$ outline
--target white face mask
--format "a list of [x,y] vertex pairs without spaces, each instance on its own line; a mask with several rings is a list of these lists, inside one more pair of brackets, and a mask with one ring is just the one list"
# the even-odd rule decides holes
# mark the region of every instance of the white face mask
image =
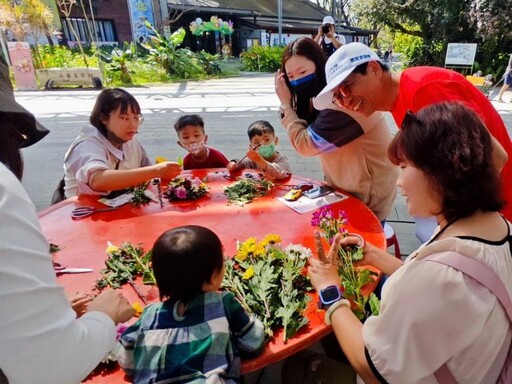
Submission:
[[197,154],[203,150],[205,146],[204,140],[198,143],[193,143],[186,145],[184,145],[184,148],[192,154]]

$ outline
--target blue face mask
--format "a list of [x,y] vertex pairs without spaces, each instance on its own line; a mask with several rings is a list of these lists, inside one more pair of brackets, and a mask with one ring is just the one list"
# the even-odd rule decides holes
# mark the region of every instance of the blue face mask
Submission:
[[290,84],[294,92],[301,96],[309,97],[313,97],[317,95],[315,95],[315,80],[316,76],[314,72],[310,74],[305,76],[301,78],[294,80],[290,80]]
[[264,158],[268,158],[272,157],[275,153],[275,147],[274,143],[272,143],[268,145],[261,145],[258,149],[258,153]]

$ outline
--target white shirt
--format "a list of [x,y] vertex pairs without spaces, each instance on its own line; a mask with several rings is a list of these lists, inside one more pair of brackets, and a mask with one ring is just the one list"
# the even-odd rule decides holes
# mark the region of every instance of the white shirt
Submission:
[[[344,36],[336,33],[335,32],[334,37],[335,39],[343,45],[346,45],[346,40]],[[325,36],[323,36],[324,42],[324,44],[329,44],[332,42],[331,39]]]
[[509,242],[485,242],[449,237],[422,247],[408,258],[404,265],[392,274],[383,286],[380,314],[367,319],[363,327],[363,339],[373,363],[381,375],[390,383],[437,384],[433,374],[445,361],[459,384],[480,384],[495,383],[504,362],[504,358],[511,341],[511,326],[508,316],[494,294],[470,277],[448,266],[433,262],[420,260],[428,255],[450,251],[454,251],[484,263],[492,269],[504,283],[508,292],[512,295],[512,258]]
[[88,375],[115,344],[116,331],[114,323],[106,314],[99,312],[90,312],[77,319],[61,286],[57,284],[47,239],[42,234],[34,206],[18,179],[0,162],[0,322],[0,365],[10,384],[71,384],[78,383]]
[[121,148],[117,148],[105,137],[101,133],[98,129],[92,126],[87,126],[82,129],[80,134],[71,145],[66,154],[64,160],[65,182],[65,194],[67,198],[77,195],[84,194],[102,195],[107,193],[103,191],[95,191],[90,186],[91,178],[99,171],[113,169],[133,169],[150,165],[150,162],[143,147],[135,138],[123,144]]

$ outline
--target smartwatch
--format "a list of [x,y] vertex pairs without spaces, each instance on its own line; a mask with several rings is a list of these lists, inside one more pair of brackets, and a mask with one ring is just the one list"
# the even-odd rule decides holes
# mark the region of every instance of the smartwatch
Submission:
[[334,285],[330,285],[320,290],[319,295],[320,300],[317,306],[321,309],[323,309],[344,298],[344,297],[338,286]]

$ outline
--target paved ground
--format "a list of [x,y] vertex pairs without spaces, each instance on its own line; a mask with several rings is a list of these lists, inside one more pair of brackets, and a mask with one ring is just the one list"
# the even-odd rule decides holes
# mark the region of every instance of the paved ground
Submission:
[[[130,89],[141,105],[145,120],[138,137],[152,159],[158,156],[164,156],[172,160],[184,155],[185,151],[176,144],[177,138],[172,125],[181,114],[197,113],[204,117],[209,145],[220,150],[229,158],[240,157],[246,150],[248,143],[246,128],[255,120],[268,120],[275,128],[280,140],[278,150],[289,158],[295,174],[319,180],[323,178],[319,161],[314,158],[302,158],[295,153],[277,116],[278,100],[274,93],[273,74],[249,74],[238,77],[198,82],[184,82],[156,88],[134,88]],[[51,195],[62,175],[62,162],[65,151],[88,119],[98,92],[94,90],[81,90],[55,91],[16,92],[16,99],[38,118],[52,132],[39,143],[23,151],[25,158],[25,171],[24,184],[39,211],[49,206]],[[395,205],[395,212],[389,219],[397,234],[402,253],[406,255],[416,249],[419,243],[414,234],[414,225],[403,200],[398,196]],[[512,103],[493,103],[506,123],[512,137]],[[278,367],[274,367],[264,374],[261,382],[278,383]],[[397,128],[389,115],[388,118],[390,128],[395,133]],[[508,92],[503,99],[508,100],[512,97],[512,92]],[[256,375],[250,375],[248,382],[255,381]]]

